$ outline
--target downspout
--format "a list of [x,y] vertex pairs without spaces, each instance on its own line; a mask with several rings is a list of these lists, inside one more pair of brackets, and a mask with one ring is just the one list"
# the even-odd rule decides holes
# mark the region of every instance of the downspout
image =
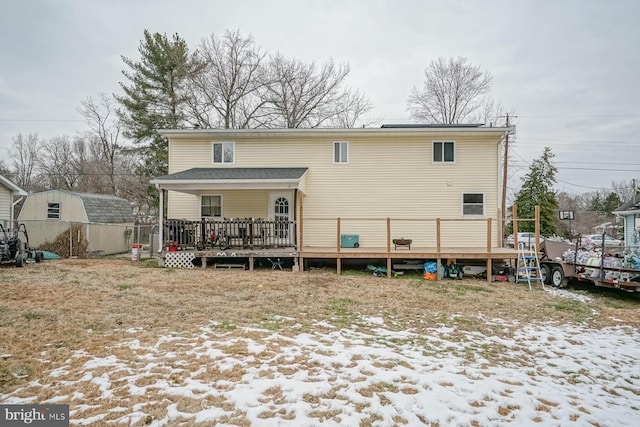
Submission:
[[163,213],[164,209],[164,192],[158,184],[156,184],[156,188],[159,192],[159,217],[158,232],[159,236],[158,241],[158,253],[162,253],[163,249],[163,241],[164,241],[163,237],[164,225],[163,227],[164,219]]

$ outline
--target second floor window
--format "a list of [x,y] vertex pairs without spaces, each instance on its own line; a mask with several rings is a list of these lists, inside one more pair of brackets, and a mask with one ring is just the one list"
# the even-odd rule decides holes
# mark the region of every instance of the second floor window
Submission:
[[338,141],[334,143],[334,163],[348,163],[348,142],[344,141]]
[[213,145],[213,160],[212,158],[214,164],[233,164],[235,160],[234,155],[235,147],[233,142],[214,142]]
[[455,146],[454,142],[435,141],[437,142],[433,142],[433,163],[454,162],[455,160]]

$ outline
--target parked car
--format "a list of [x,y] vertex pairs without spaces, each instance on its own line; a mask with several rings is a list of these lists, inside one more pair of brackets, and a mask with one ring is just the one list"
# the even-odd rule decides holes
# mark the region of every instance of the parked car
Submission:
[[[604,248],[617,248],[624,247],[624,242],[618,239],[616,239],[608,235],[604,235]],[[603,234],[593,234],[589,235],[586,235],[582,237],[589,239],[596,248],[602,248],[603,244]]]
[[[535,233],[531,232],[518,232],[517,235],[518,244],[523,246],[527,249],[531,248],[535,242]],[[505,244],[507,247],[515,248],[515,243],[513,233],[507,237]],[[541,236],[539,243],[540,243],[544,240]]]

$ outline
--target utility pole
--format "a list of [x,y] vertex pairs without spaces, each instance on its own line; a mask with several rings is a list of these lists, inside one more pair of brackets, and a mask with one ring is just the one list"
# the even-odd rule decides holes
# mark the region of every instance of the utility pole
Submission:
[[[508,161],[509,135],[510,131],[507,131],[505,138],[505,143],[503,165],[503,171],[502,194],[501,221],[501,225],[500,229],[502,236],[505,233],[506,205],[507,179],[508,175],[507,173]],[[509,113],[506,113],[506,127],[509,128]],[[514,236],[517,232],[517,230],[513,230]],[[503,242],[503,236],[501,237],[501,242]]]

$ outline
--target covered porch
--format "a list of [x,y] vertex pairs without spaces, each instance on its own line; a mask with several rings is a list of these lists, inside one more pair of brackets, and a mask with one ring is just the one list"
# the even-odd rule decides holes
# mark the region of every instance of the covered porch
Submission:
[[[228,248],[247,250],[277,248],[297,248],[300,235],[297,219],[301,217],[302,203],[306,187],[306,168],[248,168],[218,167],[214,168],[195,168],[164,176],[152,180],[159,192],[160,227],[157,252],[161,253],[165,250],[224,250]],[[172,195],[168,201],[168,192]]]

